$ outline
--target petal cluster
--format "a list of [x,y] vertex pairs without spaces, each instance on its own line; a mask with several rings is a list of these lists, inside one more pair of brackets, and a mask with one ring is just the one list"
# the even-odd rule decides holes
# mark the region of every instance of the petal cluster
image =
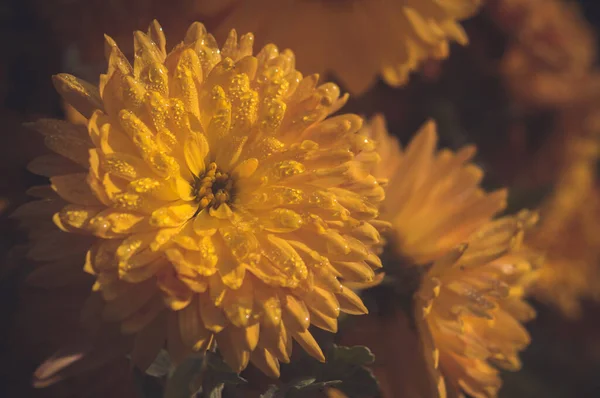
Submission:
[[481,0],[436,1],[432,0],[389,0],[329,1],[325,0],[309,1],[297,0],[284,2],[273,0],[262,0],[251,2],[235,0],[221,4],[225,18],[216,37],[224,36],[230,27],[245,31],[260,31],[263,40],[278,40],[281,44],[294,48],[300,59],[302,69],[313,72],[333,71],[351,92],[360,93],[366,90],[380,74],[389,85],[398,86],[406,83],[410,72],[418,67],[426,58],[445,58],[448,54],[450,40],[465,45],[469,39],[458,22],[474,14],[481,4]]
[[556,0],[534,0],[532,1],[505,1],[497,2],[490,7],[492,15],[508,36],[511,42],[504,54],[500,67],[501,72],[511,93],[515,100],[528,107],[564,107],[579,101],[587,101],[595,96],[598,91],[599,82],[594,71],[597,54],[596,34],[583,15],[577,4]]
[[546,260],[543,266],[537,272],[537,278],[530,288],[531,293],[540,300],[555,305],[567,316],[576,318],[581,315],[581,300],[600,300],[600,232],[597,219],[600,215],[600,197],[596,184],[597,176],[598,140],[593,136],[573,136],[568,139],[563,150],[565,158],[554,191],[541,206],[542,221],[533,235],[529,236],[526,243],[531,247],[546,252]]
[[[108,69],[97,88],[68,74],[55,76],[55,86],[64,99],[89,120],[86,127],[48,119],[34,125],[46,136],[46,145],[56,153],[36,161],[32,169],[50,177],[52,190],[59,196],[46,200],[56,211],[53,221],[68,236],[81,236],[81,245],[87,246],[84,269],[95,277],[94,290],[104,298],[103,319],[120,323],[123,332],[137,336],[133,355],[150,357],[166,344],[175,361],[192,351],[205,350],[215,343],[229,365],[239,372],[251,361],[268,375],[279,375],[279,361],[288,361],[294,339],[311,355],[323,361],[324,355],[308,329],[310,324],[335,333],[339,313],[365,314],[363,302],[343,283],[372,281],[381,264],[373,249],[380,242],[376,218],[385,193],[363,159],[376,150],[372,141],[359,131],[363,121],[356,115],[328,116],[341,108],[347,99],[334,84],[317,85],[317,75],[305,77],[295,69],[294,53],[268,45],[253,56],[253,37],[250,33],[239,38],[233,30],[221,48],[200,22],[190,26],[183,42],[166,52],[166,39],[158,23],[154,22],[147,33],[134,33],[134,59],[131,65],[111,38],[106,38]],[[67,248],[56,245],[48,251],[58,261]],[[29,218],[33,205],[20,212]]]
[[392,245],[398,254],[416,264],[426,264],[445,254],[457,245],[465,242],[469,236],[504,208],[506,200],[506,190],[487,193],[479,187],[484,172],[470,161],[476,152],[474,146],[467,146],[455,153],[447,149],[437,150],[437,137],[436,126],[432,121],[428,122],[419,130],[406,148],[402,149],[396,140],[388,137],[383,121],[375,119],[371,124],[369,133],[378,143],[377,150],[382,160],[379,166],[375,166],[374,172],[377,177],[387,179],[386,197],[382,207],[382,218],[393,225]]
[[474,397],[495,397],[501,385],[498,368],[515,371],[521,367],[517,353],[529,344],[529,335],[520,323],[532,318],[536,312],[523,300],[524,286],[540,259],[537,253],[523,246],[524,232],[536,222],[536,215],[523,210],[519,215],[503,217],[489,223],[472,235],[466,244],[452,251],[434,263],[428,272],[416,297],[417,314],[421,315],[423,335],[430,339],[434,365],[440,373],[440,387],[454,393],[463,391]]
[[[470,162],[475,152],[474,147],[466,147],[455,153],[448,150],[436,150],[437,136],[434,123],[427,122],[405,149],[401,149],[396,140],[388,135],[382,119],[375,119],[367,128],[368,135],[377,139],[381,163],[390,167],[373,166],[373,172],[387,182],[386,197],[382,205],[382,219],[391,224],[390,245],[395,254],[399,288],[413,293],[415,319],[423,344],[426,360],[441,396],[465,393],[475,397],[495,397],[501,383],[496,366],[515,371],[520,365],[517,353],[529,343],[529,336],[521,324],[535,314],[523,300],[524,291],[535,277],[541,258],[537,252],[523,245],[524,235],[537,221],[537,215],[526,211],[516,215],[493,220],[494,215],[503,210],[506,204],[506,190],[488,193],[479,187],[483,174],[482,170]],[[418,287],[413,291],[411,278],[416,275]]]

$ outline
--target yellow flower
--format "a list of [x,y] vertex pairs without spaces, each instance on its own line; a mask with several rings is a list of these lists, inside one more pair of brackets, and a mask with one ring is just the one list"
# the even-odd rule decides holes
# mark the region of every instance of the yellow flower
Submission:
[[[113,40],[107,36],[108,72],[100,78],[99,89],[70,75],[56,75],[54,82],[61,96],[88,120],[87,128],[54,120],[39,121],[36,126],[46,137],[46,143],[56,154],[37,161],[34,169],[48,175],[57,198],[40,189],[45,207],[58,210],[52,220],[66,235],[47,227],[31,233],[34,241],[30,256],[40,260],[83,262],[78,249],[85,248],[85,271],[95,276],[94,290],[106,300],[102,314],[106,321],[120,322],[123,333],[136,336],[132,357],[154,358],[166,339],[169,352],[176,362],[191,351],[206,350],[215,341],[226,362],[238,372],[251,361],[268,375],[279,376],[279,361],[289,361],[293,339],[318,360],[324,360],[323,353],[307,328],[312,325],[335,333],[339,313],[363,314],[368,310],[344,282],[370,282],[381,263],[372,249],[380,241],[376,220],[383,191],[356,153],[366,157],[375,149],[372,141],[357,133],[363,121],[356,115],[327,116],[339,110],[347,99],[333,83],[317,86],[317,76],[304,77],[295,68],[294,54],[288,50],[281,52],[271,43],[252,56],[253,34],[239,37],[232,31],[221,49],[201,23],[192,23],[183,42],[167,53],[161,27],[154,21],[147,33],[134,33],[135,60],[131,66]],[[45,214],[39,203],[19,212],[27,225],[36,226],[31,213]]]
[[490,220],[492,216],[504,208],[506,199],[506,190],[501,190],[488,194],[478,187],[484,172],[477,166],[469,162],[475,154],[475,148],[469,145],[454,153],[446,149],[436,151],[437,137],[435,125],[431,120],[424,125],[404,150],[400,148],[398,142],[387,134],[383,120],[376,117],[371,124],[369,133],[378,143],[377,150],[381,158],[380,164],[373,169],[376,177],[387,180],[386,198],[382,207],[382,219],[390,222],[393,226],[392,244],[397,254],[417,264],[429,263],[467,240],[471,234]]
[[537,271],[537,278],[529,288],[532,294],[540,300],[557,306],[568,317],[577,317],[581,315],[580,301],[584,299],[600,301],[600,227],[598,221],[600,214],[600,193],[595,187],[597,177],[596,172],[599,145],[596,137],[575,136],[569,138],[564,149],[565,161],[554,191],[541,207],[542,220],[539,227],[526,241],[529,246],[545,251],[546,259],[544,266]]
[[502,0],[490,6],[491,15],[504,30],[510,41],[500,64],[500,70],[512,95],[519,105],[534,108],[569,107],[575,102],[585,101],[596,97],[600,86],[600,81],[594,72],[597,55],[596,35],[593,27],[589,24],[576,3],[559,0],[533,1],[527,0]]
[[462,392],[474,397],[495,397],[501,384],[497,367],[512,371],[520,369],[518,354],[529,342],[529,335],[520,323],[536,315],[534,311],[523,299],[523,279],[531,275],[532,267],[539,259],[538,255],[522,245],[524,231],[536,222],[536,216],[524,210],[519,215],[506,217],[490,222],[471,236],[467,243],[435,262],[427,273],[416,297],[416,311],[422,332],[432,353],[431,362],[440,373],[439,384],[440,391],[452,391],[451,396]]
[[[357,94],[365,91],[374,81],[379,73],[389,85],[398,86],[406,83],[409,73],[428,57],[444,58],[448,55],[449,39],[465,45],[469,39],[458,22],[473,15],[479,8],[482,0],[459,0],[445,1],[423,0],[391,0],[335,1],[326,0],[304,1],[299,0],[289,1],[266,0],[254,1],[231,0],[220,6],[224,17],[216,34],[217,38],[224,37],[231,26],[242,31],[260,31],[262,40],[270,41],[276,39],[281,45],[294,49],[299,56],[299,65],[302,70],[321,73],[328,71],[334,72],[351,92]],[[205,0],[199,4],[199,9],[205,8],[216,13],[216,0]]]
[[[530,340],[521,323],[533,316],[533,311],[522,299],[525,288],[535,276],[533,268],[540,260],[538,253],[523,246],[524,232],[537,221],[537,216],[525,211],[516,216],[492,220],[493,216],[505,208],[506,190],[488,194],[478,187],[484,172],[469,162],[476,149],[467,146],[456,153],[446,150],[436,151],[437,137],[434,122],[428,122],[416,135],[406,149],[402,150],[395,139],[388,136],[382,119],[376,117],[368,127],[367,134],[377,140],[382,165],[388,165],[387,169],[377,166],[373,168],[375,175],[383,180],[388,179],[386,197],[382,207],[382,218],[390,222],[393,235],[389,242],[399,264],[388,268],[389,275],[395,269],[399,287],[413,295],[415,319],[421,337],[426,363],[433,375],[440,396],[454,396],[463,392],[475,397],[494,397],[501,383],[496,366],[514,370],[520,366],[517,354]],[[418,283],[415,289],[410,278],[416,275]]]

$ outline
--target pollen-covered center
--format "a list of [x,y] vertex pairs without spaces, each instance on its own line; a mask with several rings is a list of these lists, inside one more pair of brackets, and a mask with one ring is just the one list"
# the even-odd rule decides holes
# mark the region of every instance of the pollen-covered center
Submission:
[[234,189],[233,179],[228,174],[221,171],[214,162],[211,162],[204,173],[199,176],[195,176],[191,184],[192,188],[192,194],[199,206],[198,211],[208,207],[212,207],[216,209],[223,203],[230,203],[233,197]]

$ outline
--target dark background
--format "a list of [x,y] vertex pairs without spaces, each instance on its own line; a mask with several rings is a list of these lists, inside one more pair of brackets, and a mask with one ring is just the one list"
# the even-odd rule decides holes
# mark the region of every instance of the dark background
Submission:
[[[72,72],[65,46],[66,39],[55,34],[49,21],[41,16],[35,0],[0,0],[0,160],[0,254],[4,259],[12,246],[25,240],[6,216],[26,200],[25,189],[44,180],[25,171],[27,162],[42,151],[41,139],[23,127],[21,123],[43,117],[64,117],[59,100],[52,86],[50,76],[60,72]],[[369,115],[383,111],[388,119],[389,129],[406,142],[423,120],[431,116],[438,121],[442,133],[440,145],[457,148],[469,142],[476,143],[480,149],[478,161],[487,171],[486,186],[511,185],[526,164],[505,156],[506,165],[497,161],[499,151],[509,147],[506,131],[511,111],[510,102],[499,77],[477,70],[478,66],[463,62],[472,58],[472,49],[453,46],[450,59],[444,63],[440,77],[434,81],[417,76],[404,89],[392,89],[380,83],[361,98],[352,99],[347,110]],[[529,324],[533,343],[523,354],[524,369],[517,373],[504,375],[505,386],[500,396],[515,398],[539,397],[556,398],[600,396],[600,312],[597,306],[586,304],[585,315],[580,321],[565,320],[556,311],[537,303],[538,318]],[[16,292],[24,271],[6,259],[0,271],[0,347],[5,351],[10,343],[6,337],[18,304]],[[502,35],[492,26],[484,14],[464,23],[471,37],[478,35],[485,38],[490,59],[501,58],[504,47]],[[25,383],[28,376],[14,373],[10,363],[1,363],[0,396],[5,396],[2,391],[9,383]],[[579,0],[584,14],[596,28],[600,27],[600,0]],[[541,133],[528,135],[528,145],[532,153],[542,146],[548,135],[541,128]],[[552,116],[541,115],[538,123],[552,123]],[[531,194],[527,205],[535,205],[540,199]],[[109,32],[115,27],[108,24],[103,30]],[[134,28],[145,28],[146,22]]]

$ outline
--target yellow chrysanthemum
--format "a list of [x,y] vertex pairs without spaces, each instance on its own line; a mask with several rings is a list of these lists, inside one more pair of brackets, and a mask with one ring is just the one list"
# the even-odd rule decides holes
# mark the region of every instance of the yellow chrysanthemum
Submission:
[[[368,134],[376,139],[382,165],[389,165],[388,169],[373,168],[375,174],[388,180],[386,198],[383,204],[382,218],[389,221],[394,235],[389,242],[397,257],[396,274],[400,288],[414,295],[415,318],[422,341],[426,364],[432,373],[440,396],[454,396],[466,393],[477,398],[495,396],[501,383],[496,366],[515,370],[519,365],[517,354],[530,340],[520,322],[533,316],[533,311],[522,299],[524,288],[535,275],[531,267],[540,260],[537,252],[523,246],[524,231],[536,222],[536,216],[526,211],[516,216],[492,220],[493,216],[505,208],[506,192],[502,190],[488,195],[479,186],[483,171],[469,162],[475,152],[473,147],[464,148],[455,154],[447,150],[436,151],[437,137],[434,124],[430,121],[420,130],[405,150],[401,150],[396,140],[388,136],[382,119],[375,119],[369,126]],[[401,269],[419,264],[416,273],[404,273]],[[420,282],[413,291],[413,275]]]
[[[584,299],[600,301],[600,225],[598,221],[600,214],[600,196],[596,186],[596,166],[600,147],[596,137],[575,136],[568,139],[564,153],[565,161],[553,194],[546,200],[541,209],[542,219],[540,225],[527,241],[527,245],[546,251],[546,260],[543,267],[537,271],[537,278],[530,288],[532,294],[542,301],[557,305],[568,317],[578,317],[581,313],[580,302]],[[592,120],[588,117],[587,124]]]
[[[271,41],[276,39],[281,44],[295,49],[298,55],[301,69],[313,72],[333,71],[351,92],[360,93],[366,90],[380,73],[388,84],[398,86],[406,83],[409,73],[428,57],[444,58],[448,55],[449,39],[464,45],[468,40],[465,32],[457,21],[467,18],[478,10],[482,0],[391,0],[333,1],[325,0],[305,1],[297,0],[287,1],[267,0],[253,1],[231,0],[226,2],[218,1],[224,16],[216,37],[225,37],[229,28],[233,27],[242,31],[253,31],[259,33],[262,40]],[[214,12],[218,9],[214,0],[206,0],[198,3],[198,9]]]
[[380,241],[376,227],[377,207],[385,194],[362,160],[375,149],[370,139],[358,133],[363,120],[353,114],[327,118],[347,101],[334,84],[317,85],[318,76],[303,77],[295,68],[294,54],[267,44],[256,56],[252,55],[253,35],[247,34],[238,39],[234,30],[220,49],[201,23],[193,23],[182,42],[167,54],[162,29],[155,21],[147,33],[134,33],[135,60],[131,66],[112,39],[107,36],[108,73],[101,76],[99,89],[70,75],[56,75],[55,84],[62,97],[89,120],[87,128],[50,119],[34,125],[46,136],[46,144],[60,156],[51,155],[36,161],[31,169],[49,176],[56,198],[43,189],[37,192],[47,198],[19,211],[27,225],[35,226],[35,215],[58,208],[53,220],[64,234],[45,226],[31,233],[35,241],[29,256],[54,262],[43,268],[46,275],[65,268],[63,257],[84,265],[78,250],[86,249],[85,270],[96,277],[94,288],[107,301],[102,312],[104,320],[120,322],[123,333],[137,335],[132,355],[149,359],[165,344],[176,361],[191,351],[205,350],[214,340],[227,363],[239,372],[251,361],[270,376],[279,376],[279,361],[289,361],[293,338],[313,357],[324,361],[323,353],[307,328],[312,325],[335,333],[339,313],[363,314],[367,308],[343,282],[369,282],[381,263],[371,248]]
[[424,264],[433,261],[467,240],[471,234],[490,220],[492,216],[504,208],[506,200],[506,190],[501,190],[488,194],[478,187],[484,173],[480,168],[469,162],[475,154],[475,147],[468,146],[455,153],[448,150],[436,151],[437,135],[434,122],[427,122],[403,151],[397,141],[389,136],[381,118],[375,118],[371,124],[369,133],[378,144],[377,150],[382,160],[373,173],[379,178],[387,178],[386,198],[382,208],[382,218],[393,225],[393,233],[392,244],[396,253],[416,264]]
[[529,107],[558,108],[571,107],[573,103],[586,101],[597,97],[600,86],[600,80],[594,70],[597,57],[597,47],[594,29],[586,20],[578,8],[576,2],[567,2],[560,0],[502,0],[492,6],[492,14],[508,35],[509,43],[500,65],[500,70],[513,97],[522,105]]
[[425,276],[415,304],[422,331],[433,354],[431,362],[440,373],[439,387],[443,397],[446,390],[451,397],[463,392],[475,398],[496,397],[501,383],[496,366],[508,370],[516,370],[520,368],[518,352],[529,344],[529,335],[520,323],[536,315],[534,310],[523,301],[522,279],[530,276],[533,265],[538,259],[536,254],[522,245],[524,231],[536,221],[535,215],[525,211],[516,216],[506,217],[491,222],[472,235],[467,244],[453,251],[434,263]]
[[532,246],[546,251],[546,260],[542,268],[538,271],[535,282],[530,289],[530,293],[541,301],[555,305],[568,317],[575,318],[581,316],[581,301],[586,300],[600,301],[600,229],[598,222],[600,215],[600,195],[597,191],[587,199],[585,205],[568,220],[564,224],[560,230],[560,235],[552,237],[549,241],[542,240],[539,234],[534,235],[528,243]]

